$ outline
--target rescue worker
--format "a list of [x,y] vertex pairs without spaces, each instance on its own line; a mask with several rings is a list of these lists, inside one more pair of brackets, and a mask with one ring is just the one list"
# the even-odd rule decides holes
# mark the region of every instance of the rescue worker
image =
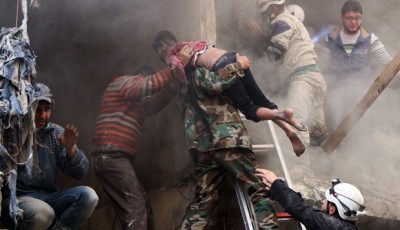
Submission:
[[[185,77],[183,73],[175,68],[166,68],[152,75],[146,76],[141,74],[137,75],[127,75],[114,78],[108,85],[103,95],[100,105],[99,114],[97,118],[95,133],[93,139],[92,154],[94,158],[94,166],[96,175],[105,192],[110,198],[121,225],[124,230],[132,229],[139,230],[145,230],[151,227],[146,209],[145,193],[139,180],[136,175],[133,163],[139,151],[143,126],[145,117],[156,113],[166,106],[170,100],[177,92],[180,87],[180,83]],[[184,47],[180,53],[183,67],[189,62],[191,47]]]
[[[266,193],[259,179],[253,174],[257,165],[254,153],[251,148],[248,133],[241,120],[238,110],[231,104],[229,99],[223,92],[234,83],[242,74],[243,70],[249,68],[248,59],[237,59],[236,62],[228,64],[217,74],[204,68],[196,68],[186,69],[186,75],[192,78],[180,92],[179,96],[182,112],[188,150],[195,163],[196,185],[195,197],[187,208],[183,220],[181,229],[207,229],[210,225],[219,197],[218,187],[228,175],[245,182],[250,186],[249,193],[255,208],[259,229],[279,229],[274,212],[273,204]],[[153,39],[153,47],[162,47],[163,39]],[[158,52],[164,61],[168,52]],[[174,44],[167,43],[169,50]],[[200,108],[196,109],[193,99]]]
[[324,101],[326,93],[326,84],[317,64],[317,56],[314,50],[314,46],[306,29],[301,21],[295,16],[290,13],[284,6],[285,0],[259,0],[259,6],[261,14],[264,20],[271,24],[271,29],[270,40],[265,52],[270,61],[274,62],[277,66],[277,71],[289,81],[287,100],[287,107],[292,108],[295,115],[301,121],[306,124],[308,132],[304,134],[305,144],[309,143],[313,146],[318,146],[324,141],[328,134],[325,122],[324,105]]
[[88,170],[89,162],[84,152],[77,148],[78,132],[74,125],[67,124],[64,128],[49,121],[55,104],[53,95],[48,87],[42,83],[36,83],[34,96],[38,103],[34,119],[36,128],[37,153],[39,170],[35,171],[29,172],[26,165],[19,166],[17,172],[17,182],[16,193],[18,201],[18,206],[22,211],[22,218],[18,220],[18,226],[10,216],[10,203],[9,199],[10,193],[8,186],[3,188],[3,196],[1,221],[9,228],[18,229],[76,229],[89,218],[98,202],[98,197],[95,191],[91,188],[87,186],[81,186],[59,190],[57,184],[59,181],[59,170],[65,175],[70,176],[76,179],[81,179],[86,176]]
[[364,199],[358,188],[351,184],[345,183],[341,183],[339,179],[334,179],[330,188],[325,191],[325,198],[320,210],[313,209],[313,207],[305,204],[300,194],[289,188],[287,184],[276,176],[274,172],[264,169],[256,169],[256,175],[261,177],[266,189],[272,198],[279,202],[288,213],[303,224],[307,230],[334,230],[338,229],[343,230],[358,230],[356,223],[359,216],[366,215],[364,203]]

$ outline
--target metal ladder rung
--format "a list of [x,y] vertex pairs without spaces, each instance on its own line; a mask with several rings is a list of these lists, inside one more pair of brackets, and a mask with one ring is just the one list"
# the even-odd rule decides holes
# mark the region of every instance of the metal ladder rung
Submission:
[[256,144],[252,145],[253,150],[263,150],[274,149],[275,147],[275,145],[273,144]]

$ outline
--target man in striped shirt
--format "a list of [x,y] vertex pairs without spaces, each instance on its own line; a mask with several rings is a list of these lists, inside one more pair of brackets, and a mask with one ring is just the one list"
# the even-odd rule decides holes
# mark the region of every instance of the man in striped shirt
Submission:
[[[166,68],[150,76],[139,75],[133,76],[129,75],[117,77],[110,82],[105,91],[102,98],[96,124],[95,134],[93,140],[92,153],[94,157],[94,162],[95,172],[100,183],[109,196],[117,214],[123,229],[147,230],[148,221],[143,189],[135,173],[133,162],[137,153],[138,153],[141,140],[142,128],[144,122],[145,116],[156,113],[162,109],[177,92],[185,76],[174,67]],[[189,61],[192,51],[191,47],[184,47],[179,54],[181,58],[183,66],[186,66]]]

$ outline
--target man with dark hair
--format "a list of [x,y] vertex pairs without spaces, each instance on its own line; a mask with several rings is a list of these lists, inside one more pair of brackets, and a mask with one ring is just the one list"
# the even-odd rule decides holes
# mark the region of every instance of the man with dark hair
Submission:
[[[289,124],[301,131],[305,131],[304,125],[294,116],[291,109],[286,109],[280,112],[277,105],[271,101],[267,99],[257,84],[250,70],[247,68],[240,74],[240,78],[231,86],[223,91],[230,99],[233,105],[239,109],[247,118],[256,122],[263,120],[272,120],[281,127],[289,138],[292,144],[295,153],[298,157],[306,150],[304,145],[293,128],[288,125]],[[240,64],[241,59],[248,59],[234,52],[228,52],[209,45],[205,41],[193,42],[185,42],[177,43],[177,40],[171,32],[164,30],[157,34],[153,41],[153,47],[162,61],[169,65],[178,65],[174,62],[179,62],[179,58],[175,55],[183,45],[190,45],[194,50],[194,54],[191,63],[191,68],[197,68],[204,67],[208,70],[216,73],[222,71],[227,64],[235,63],[237,60]],[[190,86],[190,75],[188,79]]]
[[326,44],[330,51],[331,58],[329,64],[330,67],[328,73],[330,74],[334,74],[338,77],[344,74],[348,79],[348,75],[362,70],[366,70],[372,58],[374,58],[382,64],[385,65],[389,63],[392,59],[392,58],[376,35],[368,32],[361,26],[363,17],[363,10],[361,4],[355,0],[349,0],[344,3],[341,11],[342,27],[337,29],[330,33],[328,37],[325,40]]
[[[182,112],[188,150],[195,164],[196,187],[195,196],[191,203],[187,208],[183,220],[182,229],[208,229],[219,199],[219,187],[228,175],[236,179],[244,181],[249,187],[249,194],[255,208],[257,221],[259,229],[277,229],[278,225],[274,212],[273,202],[268,197],[259,179],[254,174],[257,163],[254,152],[252,150],[248,133],[241,120],[238,110],[231,104],[230,100],[223,92],[238,80],[244,69],[249,68],[248,58],[238,58],[235,62],[226,64],[218,73],[209,71],[205,68],[186,68],[188,82],[180,92],[179,96]],[[163,49],[157,53],[168,54]],[[160,45],[167,47],[168,42]],[[166,56],[159,56],[164,60]],[[157,44],[156,48],[161,47]]]
[[339,179],[333,179],[331,188],[327,189],[325,193],[325,198],[321,207],[321,210],[317,210],[305,203],[300,194],[289,188],[285,182],[277,178],[274,172],[264,169],[256,169],[256,175],[261,177],[266,189],[272,198],[278,201],[286,211],[303,224],[307,230],[334,230],[338,229],[343,230],[358,230],[356,223],[359,216],[366,215],[364,204],[364,199],[358,188],[353,185],[346,183],[341,183]]
[[[102,97],[93,140],[92,153],[94,160],[94,166],[96,175],[100,183],[109,197],[117,214],[123,230],[145,230],[151,227],[146,209],[145,197],[145,193],[136,175],[133,163],[139,151],[142,135],[142,131],[145,117],[156,113],[166,106],[179,89],[184,77],[181,72],[174,68],[166,68],[146,77],[143,70],[137,75],[127,75],[114,78],[107,87]],[[190,47],[184,47],[180,53],[183,66],[186,66],[189,61],[191,49]]]
[[18,206],[22,211],[22,218],[18,220],[17,226],[10,216],[10,192],[7,188],[3,188],[5,198],[2,203],[2,211],[1,220],[8,227],[14,229],[78,229],[80,225],[88,219],[96,206],[98,201],[98,197],[95,191],[91,188],[87,186],[81,186],[59,190],[57,184],[59,181],[59,171],[66,175],[77,179],[81,179],[86,176],[89,166],[89,162],[84,152],[77,148],[78,132],[74,125],[66,125],[64,128],[49,121],[55,104],[53,96],[49,88],[45,84],[37,83],[35,89],[34,97],[38,104],[34,119],[36,130],[37,154],[38,169],[33,168],[31,173],[26,165],[19,166],[17,172],[17,183],[16,192],[18,200]]
[[[352,103],[356,104],[365,91],[354,90],[355,85],[360,89],[364,88],[367,89],[374,79],[372,73],[376,72],[378,66],[382,67],[386,65],[392,60],[392,56],[388,53],[383,44],[375,34],[369,32],[362,27],[363,11],[361,4],[355,0],[349,0],[344,3],[341,12],[341,16],[342,26],[337,28],[326,37],[322,44],[320,53],[321,59],[328,60],[323,63],[329,89],[327,99],[327,107],[328,111],[335,111],[335,116],[340,117],[345,115],[344,113]],[[328,122],[334,123],[329,126],[337,126],[333,116]],[[333,113],[328,113],[331,117]]]

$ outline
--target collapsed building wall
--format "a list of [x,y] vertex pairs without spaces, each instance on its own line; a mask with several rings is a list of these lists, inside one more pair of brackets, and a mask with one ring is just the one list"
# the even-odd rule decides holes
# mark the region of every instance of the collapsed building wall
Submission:
[[[102,0],[92,1],[49,1],[41,0],[41,8],[30,10],[28,29],[32,46],[38,57],[37,62],[38,80],[48,84],[53,91],[57,103],[52,120],[62,125],[73,122],[78,127],[80,134],[79,146],[89,155],[96,116],[101,94],[112,77],[135,72],[137,68],[143,65],[148,65],[160,70],[163,66],[151,48],[151,40],[159,30],[168,29],[175,33],[180,40],[197,40],[202,39],[217,43],[220,47],[229,48],[228,42],[221,40],[221,34],[214,35],[212,1],[207,1],[210,5],[205,5],[203,1],[163,0],[123,0],[116,2]],[[185,202],[176,191],[169,188],[176,186],[181,175],[186,174],[191,165],[191,160],[185,150],[181,123],[176,110],[176,101],[174,101],[159,114],[147,119],[142,150],[135,163],[138,175],[144,183],[145,188],[157,203],[156,212],[170,212],[166,220],[156,220],[173,222],[179,220],[185,207]],[[376,184],[383,187],[393,186],[395,190],[387,191],[390,196],[398,196],[400,186],[392,183],[399,171],[394,167],[399,158],[391,151],[399,146],[398,137],[384,133],[376,139],[365,126],[372,127],[383,125],[389,126],[386,117],[375,118],[383,113],[369,113],[349,138],[348,147],[342,151],[346,154],[338,154],[333,157],[340,161],[339,170],[350,174],[338,174],[349,180],[364,185]],[[365,26],[378,35],[393,56],[400,49],[400,45],[397,41],[396,12],[400,5],[397,0],[383,1],[378,4],[373,0],[362,1],[364,8]],[[316,2],[312,0],[287,1],[303,6],[306,14],[305,24],[315,32],[323,29],[326,24],[339,23],[340,8],[345,0],[323,0]],[[99,192],[101,200],[98,208],[83,229],[110,229],[115,220],[108,201],[91,170],[87,178],[83,181],[64,180],[61,186],[71,186],[83,183],[93,187]],[[0,26],[15,27],[15,1],[0,1]],[[232,16],[228,10],[232,8],[230,0],[216,0],[217,33],[223,20],[229,21]],[[379,110],[387,112],[398,111],[386,106],[384,99],[377,102],[379,107],[372,107],[374,111]],[[175,208],[160,204],[172,196],[177,198]],[[398,91],[394,88],[390,88],[381,96],[386,98]],[[302,159],[291,159],[295,164]],[[369,169],[373,169],[375,175],[370,175]],[[384,166],[375,165],[374,160]],[[387,180],[379,179],[383,174]],[[353,162],[362,162],[355,166]],[[205,29],[204,25],[212,25]]]

